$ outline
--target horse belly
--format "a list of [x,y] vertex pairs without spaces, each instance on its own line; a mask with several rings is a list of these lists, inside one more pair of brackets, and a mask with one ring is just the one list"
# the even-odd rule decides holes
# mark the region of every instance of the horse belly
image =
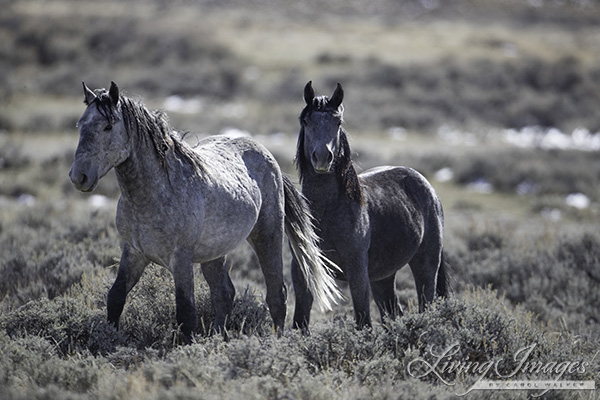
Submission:
[[408,264],[415,254],[418,248],[417,244],[406,247],[401,246],[397,243],[391,243],[387,246],[378,246],[369,250],[369,279],[372,281],[380,280],[388,277],[394,274],[405,265]]
[[204,230],[195,247],[194,256],[195,262],[200,262],[209,261],[224,256],[247,239],[257,219],[251,215],[253,213],[247,213],[244,215],[233,214],[236,218],[226,218],[219,220],[220,223]]
[[401,268],[411,261],[421,245],[423,234],[423,226],[419,218],[415,219],[409,218],[387,218],[385,224],[381,224],[373,223],[369,251],[369,274],[370,280],[378,280],[386,278],[394,274]]
[[221,196],[216,196],[207,201],[205,217],[202,226],[202,232],[197,240],[194,253],[197,262],[208,261],[225,255],[247,239],[257,221],[261,204],[260,195],[256,195],[252,184],[236,191],[229,191]]

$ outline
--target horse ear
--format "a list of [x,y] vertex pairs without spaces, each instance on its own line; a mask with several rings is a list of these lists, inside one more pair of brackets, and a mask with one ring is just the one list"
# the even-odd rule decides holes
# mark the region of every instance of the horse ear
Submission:
[[88,88],[84,82],[82,82],[84,95],[84,103],[89,106],[96,98],[96,96],[93,91]]
[[304,98],[307,105],[311,105],[313,100],[315,96],[315,92],[312,86],[312,81],[309,81],[306,85],[304,89]]
[[335,90],[330,100],[329,99],[329,104],[332,108],[336,109],[340,108],[339,107],[342,103],[344,95],[344,92],[341,84],[339,83],[338,82]]
[[111,85],[109,91],[109,96],[114,106],[117,106],[119,99],[119,89],[116,83],[111,81]]

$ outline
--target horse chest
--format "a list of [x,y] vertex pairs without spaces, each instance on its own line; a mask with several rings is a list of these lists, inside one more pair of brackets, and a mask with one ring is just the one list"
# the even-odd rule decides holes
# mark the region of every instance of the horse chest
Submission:
[[330,251],[343,252],[345,253],[348,248],[367,248],[370,235],[369,228],[368,215],[363,209],[353,205],[337,204],[330,203],[327,207],[322,207],[313,212],[317,222],[318,232],[322,242],[322,247]]

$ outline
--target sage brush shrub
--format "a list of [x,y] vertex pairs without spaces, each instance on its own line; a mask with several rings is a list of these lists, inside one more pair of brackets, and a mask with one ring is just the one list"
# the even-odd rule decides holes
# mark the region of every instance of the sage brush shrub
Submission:
[[43,299],[31,301],[14,311],[5,314],[0,317],[0,327],[11,338],[25,338],[32,334],[44,339],[55,346],[58,354],[64,356],[85,352],[93,354],[106,353],[114,350],[116,346],[125,344],[124,337],[106,322],[104,314],[101,310],[93,310],[81,299],[66,297],[60,297],[53,300]]
[[536,240],[532,238],[526,239],[530,246],[524,247],[521,236],[513,237],[508,232],[490,230],[490,231],[465,233],[466,248],[459,250],[448,250],[448,260],[453,265],[456,275],[465,277],[458,284],[460,291],[467,284],[483,287],[488,286],[498,291],[515,305],[519,304],[537,315],[541,320],[550,322],[556,329],[573,330],[597,339],[598,310],[600,309],[600,293],[597,289],[600,280],[596,269],[600,262],[600,235],[596,232],[585,231],[562,236],[541,237]]
[[30,300],[43,297],[52,298],[67,293],[72,286],[80,281],[84,273],[89,273],[95,269],[110,266],[118,254],[118,239],[112,216],[107,213],[98,213],[81,218],[63,213],[55,205],[43,204],[21,210],[17,213],[15,222],[0,231],[0,246],[2,250],[0,257],[0,272],[3,278],[0,282],[0,296],[8,296],[7,305],[18,306]]

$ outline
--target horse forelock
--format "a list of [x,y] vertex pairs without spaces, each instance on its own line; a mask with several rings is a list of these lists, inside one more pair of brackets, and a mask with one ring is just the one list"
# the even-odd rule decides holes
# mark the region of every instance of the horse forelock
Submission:
[[105,89],[100,89],[95,91],[96,97],[89,106],[96,104],[98,111],[101,115],[107,122],[112,124],[118,119],[116,113],[116,109],[113,104],[108,93]]
[[311,104],[306,105],[301,114],[301,118],[306,117],[309,113],[314,112],[325,112],[329,113],[333,116],[339,118],[343,118],[343,113],[344,109],[342,104],[338,107],[334,107],[331,103],[329,97],[325,96],[318,96],[312,99]]

